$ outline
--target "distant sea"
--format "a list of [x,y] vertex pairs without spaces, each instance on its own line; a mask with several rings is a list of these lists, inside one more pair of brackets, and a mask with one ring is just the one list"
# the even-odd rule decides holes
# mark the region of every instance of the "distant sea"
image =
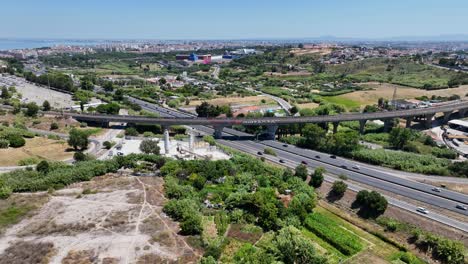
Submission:
[[36,48],[51,47],[59,45],[87,46],[107,43],[110,41],[88,40],[55,40],[23,39],[0,39],[0,51],[3,50],[17,49]]

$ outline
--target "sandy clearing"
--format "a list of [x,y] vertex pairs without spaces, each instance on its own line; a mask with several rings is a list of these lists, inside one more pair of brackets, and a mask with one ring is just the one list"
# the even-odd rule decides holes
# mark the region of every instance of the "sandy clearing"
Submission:
[[[194,260],[199,258],[199,253],[190,247],[186,242],[184,237],[177,234],[179,230],[178,224],[166,216],[162,211],[162,206],[165,199],[162,192],[163,179],[159,178],[140,179],[135,177],[111,175],[98,177],[93,181],[75,184],[70,188],[54,192],[50,199],[38,212],[35,216],[26,219],[6,230],[5,235],[0,238],[0,254],[12,244],[18,241],[51,242],[54,244],[55,255],[51,258],[50,263],[62,263],[63,259],[72,257],[75,252],[83,252],[88,251],[95,255],[100,262],[107,258],[115,259],[119,263],[135,263],[145,256],[152,254],[165,261],[177,261],[183,259],[189,259]],[[164,233],[164,239],[173,242],[156,241],[152,238],[160,233]],[[81,194],[84,188],[91,188],[92,194],[85,195]],[[131,199],[132,196],[138,196],[142,199]],[[124,182],[128,188],[122,188]]]

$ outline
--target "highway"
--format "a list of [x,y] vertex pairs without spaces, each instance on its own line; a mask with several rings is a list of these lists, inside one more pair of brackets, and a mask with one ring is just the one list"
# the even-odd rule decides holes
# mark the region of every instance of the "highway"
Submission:
[[[352,161],[340,158],[331,159],[328,154],[302,149],[291,145],[283,146],[285,144],[274,141],[268,141],[256,142],[251,140],[239,141],[234,141],[223,139],[217,141],[223,145],[251,154],[256,155],[267,147],[275,149],[277,157],[262,155],[266,158],[278,163],[281,158],[285,163],[281,165],[289,165],[294,167],[302,161],[306,161],[309,168],[314,168],[320,166],[326,168],[328,172],[336,175],[345,174],[351,180],[426,203],[468,216],[468,212],[454,208],[458,204],[468,204],[468,196],[455,192],[450,191],[443,189],[440,194],[432,191],[433,186],[416,182],[395,176],[384,171],[376,171],[374,167],[361,166],[359,170],[352,170]],[[189,114],[167,109],[137,99],[131,98],[132,101],[139,104],[146,110],[158,113],[163,117],[187,117]],[[431,211],[428,215],[421,215],[461,230],[468,231],[468,224]],[[416,206],[400,201],[391,197],[386,198],[391,204],[415,213]],[[251,137],[253,135],[231,129],[225,129],[222,136],[226,138],[234,136],[241,137]],[[204,126],[191,126],[196,130],[207,134],[211,134],[215,131],[212,128]],[[327,178],[332,182],[335,178]],[[362,188],[357,185],[352,188]],[[320,155],[320,159],[315,157]]]

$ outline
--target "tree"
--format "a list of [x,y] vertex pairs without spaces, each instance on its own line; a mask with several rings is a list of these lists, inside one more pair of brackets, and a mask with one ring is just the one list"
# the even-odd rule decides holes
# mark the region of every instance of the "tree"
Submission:
[[323,174],[327,171],[322,167],[317,167],[314,171],[314,173],[312,174],[310,183],[313,187],[318,188],[322,185],[324,178]]
[[158,141],[150,139],[144,139],[140,144],[139,148],[143,153],[148,154],[154,154],[159,155],[160,153],[160,148],[158,145]]
[[292,106],[289,110],[292,115],[294,115],[299,112],[299,110],[297,106]]
[[295,168],[295,172],[294,176],[298,177],[304,180],[307,178],[308,174],[307,166],[304,165],[304,164],[300,164]]
[[47,174],[49,171],[49,164],[46,160],[42,160],[42,161],[38,163],[36,167],[36,171],[41,172],[39,173]]
[[103,87],[106,92],[110,92],[114,90],[114,87],[113,82],[109,81],[108,81],[104,83]]
[[103,145],[107,150],[108,148],[108,150],[112,148],[112,143],[109,141],[105,141],[104,143],[103,141]]
[[308,264],[325,264],[329,262],[317,253],[314,246],[311,241],[304,237],[300,230],[292,226],[289,226],[279,230],[278,234],[273,241],[273,244],[276,250],[275,251],[280,261],[285,263]]
[[39,106],[34,102],[31,102],[27,104],[26,107],[25,115],[32,117],[36,116],[39,110]]
[[18,148],[24,146],[26,142],[24,138],[21,135],[17,134],[8,134],[6,138],[9,142],[9,146],[14,148]]
[[125,135],[130,136],[138,136],[139,134],[137,130],[133,127],[127,127],[125,130]]
[[74,128],[70,130],[69,135],[68,144],[74,148],[75,150],[80,149],[86,149],[88,145],[88,134],[84,131],[79,130],[75,128]]
[[82,152],[75,152],[73,156],[74,160],[79,162],[81,161],[85,161],[87,159],[86,154],[85,154]]
[[316,149],[320,149],[324,145],[324,141],[326,137],[326,131],[316,124],[306,124],[302,130],[303,137],[304,139],[301,143],[301,145],[307,148]]
[[364,217],[368,217],[375,218],[384,213],[388,205],[388,201],[381,195],[375,191],[370,192],[366,190],[362,190],[357,193],[355,203],[361,207],[359,214]]
[[202,218],[199,213],[195,213],[197,214],[191,214],[189,215],[180,223],[181,233],[185,235],[195,235],[199,234],[203,231],[202,222]]
[[412,133],[410,129],[396,127],[391,130],[389,137],[389,142],[391,146],[397,149],[401,149],[413,138]]
[[3,99],[9,99],[11,96],[7,88],[8,87],[3,86],[2,89],[0,97]]
[[342,197],[346,191],[348,186],[347,185],[347,184],[342,181],[335,181],[332,186],[331,193],[337,197]]
[[295,195],[289,204],[288,209],[291,213],[295,215],[303,222],[309,213],[311,213],[313,209],[315,206],[315,197],[311,197],[308,195],[304,193],[300,193],[296,195]]
[[86,76],[81,79],[81,89],[91,91],[94,89],[94,85],[92,81]]
[[42,105],[43,111],[50,111],[51,109],[50,103],[46,100],[45,100]]
[[122,101],[124,97],[124,93],[122,89],[117,89],[114,94],[113,99],[114,97],[114,100],[118,101]]
[[112,102],[113,103],[106,104],[102,104],[98,106],[97,105],[96,111],[100,113],[109,114],[114,114],[114,115],[119,113],[120,109],[120,105],[116,103]]

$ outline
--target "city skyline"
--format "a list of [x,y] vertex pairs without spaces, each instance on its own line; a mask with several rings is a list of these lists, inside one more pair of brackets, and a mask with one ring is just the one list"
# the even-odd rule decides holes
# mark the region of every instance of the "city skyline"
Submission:
[[180,1],[169,3],[155,3],[151,1],[142,1],[137,5],[122,1],[102,1],[97,3],[87,0],[72,4],[54,0],[37,2],[29,0],[19,1],[2,4],[3,15],[0,19],[0,23],[8,26],[0,28],[0,38],[100,39],[301,39],[305,38],[320,39],[371,39],[375,40],[430,39],[443,39],[449,37],[455,40],[468,40],[468,33],[464,27],[468,3],[459,0],[439,1],[405,1],[399,0],[388,3],[377,3],[367,0],[349,2],[339,1],[291,1],[286,5],[277,0],[266,3],[256,3],[243,0],[228,4],[209,0],[198,3],[187,1]]

